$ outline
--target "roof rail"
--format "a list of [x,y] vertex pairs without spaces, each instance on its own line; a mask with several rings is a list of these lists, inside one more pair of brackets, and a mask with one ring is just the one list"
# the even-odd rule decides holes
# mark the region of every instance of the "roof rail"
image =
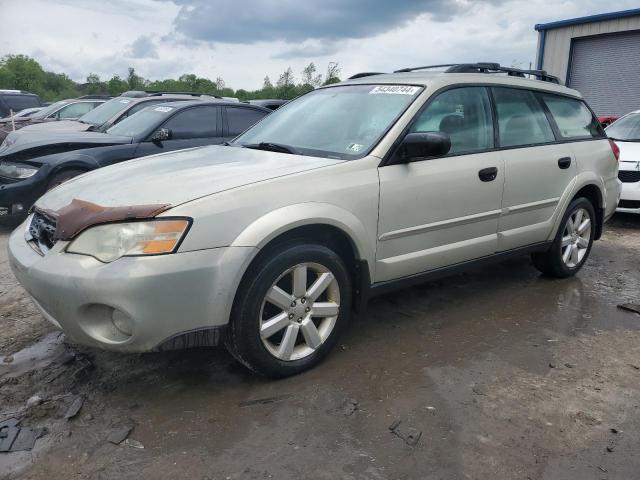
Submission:
[[200,97],[198,96],[208,96],[217,98],[222,99],[223,97],[214,94],[206,93],[193,92],[175,91],[144,91],[150,96],[158,96],[166,94],[184,95]]
[[362,72],[353,75],[347,79],[356,79],[371,76],[383,74],[383,72]]
[[77,97],[77,99],[87,99],[91,100],[92,99],[96,100],[101,99],[107,100],[112,98],[114,98],[108,95],[94,94],[87,94],[89,95],[85,95]]
[[533,77],[539,80],[558,84],[560,83],[558,77],[549,74],[543,70],[528,70],[502,66],[498,63],[482,62],[477,63],[447,64],[426,66],[400,69],[393,73],[401,73],[410,72],[418,70],[447,67],[444,73],[506,73],[510,76],[515,76],[524,78],[528,75]]

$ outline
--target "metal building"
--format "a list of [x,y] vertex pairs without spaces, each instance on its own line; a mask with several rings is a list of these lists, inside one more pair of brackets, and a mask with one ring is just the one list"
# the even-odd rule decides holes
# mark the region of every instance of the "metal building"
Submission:
[[538,33],[537,68],[559,77],[567,85],[580,91],[598,115],[621,115],[640,108],[640,8],[615,12],[534,25]]

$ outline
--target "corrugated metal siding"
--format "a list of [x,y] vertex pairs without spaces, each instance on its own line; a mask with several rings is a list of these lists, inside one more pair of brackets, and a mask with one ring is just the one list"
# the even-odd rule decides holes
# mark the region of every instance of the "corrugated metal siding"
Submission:
[[640,30],[625,33],[587,38],[573,40],[572,56],[568,86],[580,91],[593,109],[599,115],[623,115],[633,110],[640,109]]
[[572,38],[583,37],[593,35],[613,33],[635,30],[640,30],[640,15],[636,16],[582,24],[547,30],[546,34],[543,63],[543,69],[547,70],[550,74],[558,76],[563,82],[567,76],[571,44]]

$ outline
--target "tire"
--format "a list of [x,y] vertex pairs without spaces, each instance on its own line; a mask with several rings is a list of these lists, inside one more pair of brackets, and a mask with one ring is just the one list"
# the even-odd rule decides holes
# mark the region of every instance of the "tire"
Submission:
[[233,356],[252,371],[268,377],[279,378],[294,375],[309,369],[318,364],[334,346],[350,320],[352,297],[352,287],[349,273],[343,261],[333,250],[321,245],[304,243],[282,245],[265,252],[247,272],[237,292],[227,333],[226,346]]
[[64,170],[54,175],[51,179],[47,185],[46,192],[73,178],[86,172],[82,170],[75,170],[71,169],[69,170]]
[[[575,275],[582,267],[588,258],[593,244],[596,224],[596,217],[595,210],[591,202],[582,196],[571,202],[564,215],[555,238],[549,250],[545,252],[532,254],[532,259],[535,266],[539,271],[546,275],[559,278],[565,278]],[[585,225],[585,218],[588,214],[589,223]],[[574,223],[578,223],[578,227],[573,227]],[[581,234],[579,228],[583,229]],[[580,221],[575,222],[576,218]]]

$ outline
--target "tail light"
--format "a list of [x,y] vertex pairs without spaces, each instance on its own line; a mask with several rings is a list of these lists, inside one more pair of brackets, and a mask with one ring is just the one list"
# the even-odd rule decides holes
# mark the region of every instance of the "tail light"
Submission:
[[611,139],[609,139],[609,142],[613,153],[616,159],[616,161],[619,161],[620,154],[620,150],[617,144]]

